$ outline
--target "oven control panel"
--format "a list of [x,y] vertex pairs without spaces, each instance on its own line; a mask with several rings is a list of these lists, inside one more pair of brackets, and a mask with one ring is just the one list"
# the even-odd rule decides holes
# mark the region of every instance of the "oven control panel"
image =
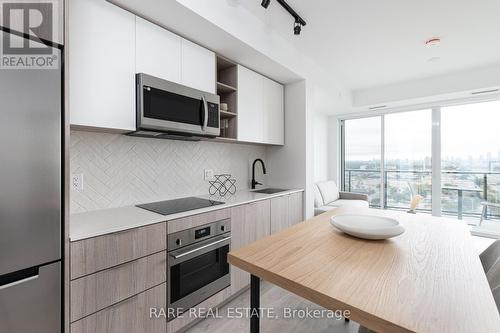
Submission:
[[219,221],[174,233],[168,235],[167,244],[168,251],[175,250],[204,240],[222,234],[229,232],[231,229],[231,219],[225,219]]

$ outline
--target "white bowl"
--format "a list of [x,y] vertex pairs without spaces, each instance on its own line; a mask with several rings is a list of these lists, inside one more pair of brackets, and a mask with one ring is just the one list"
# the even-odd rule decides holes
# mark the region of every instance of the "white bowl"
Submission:
[[338,229],[352,236],[365,239],[378,240],[385,239],[397,236],[403,233],[405,230],[396,219],[379,216],[362,215],[352,214],[343,214],[331,217],[331,224]]

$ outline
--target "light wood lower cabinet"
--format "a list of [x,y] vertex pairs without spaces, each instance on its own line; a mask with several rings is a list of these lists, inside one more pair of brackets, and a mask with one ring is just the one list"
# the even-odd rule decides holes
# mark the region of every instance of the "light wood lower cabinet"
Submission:
[[166,284],[164,283],[145,292],[130,298],[71,324],[71,333],[142,333],[146,332],[151,333],[165,333],[167,328],[165,317],[155,318],[150,318],[150,308],[156,308],[158,309],[163,308],[166,312]]
[[288,195],[282,196],[270,199],[271,211],[270,210],[271,217],[270,222],[271,234],[287,228],[291,225],[289,217],[289,197]]
[[301,222],[304,221],[303,204],[303,192],[296,192],[298,193],[293,193],[288,196],[289,200],[289,212],[288,210],[290,225],[293,225]]
[[[150,308],[162,308],[166,310],[167,296],[166,274],[167,270],[167,234],[173,232],[203,225],[214,221],[231,218],[231,251],[263,238],[273,233],[287,228],[303,220],[303,193],[299,192],[229,208],[209,212],[116,233],[78,241],[71,243],[71,333],[136,333],[176,332],[192,322],[195,318],[185,317],[175,319],[167,324],[166,317],[150,318]],[[215,307],[248,286],[250,282],[250,274],[231,266],[231,286],[199,304],[198,307]]]
[[166,250],[158,253],[115,267],[71,281],[71,322],[75,321],[85,316],[89,315],[160,284],[166,281],[166,272],[167,268],[166,257]]
[[156,224],[92,238],[76,241],[71,243],[71,279],[73,279],[105,269],[161,251],[166,250],[166,222]]
[[270,199],[271,207],[271,227],[271,234],[275,233],[288,228],[295,224],[299,223],[303,221],[303,197],[302,192],[298,192],[300,193],[295,193]]
[[[231,208],[231,233],[232,239],[231,246],[231,250],[234,250],[270,235],[270,200],[264,200],[253,203]],[[231,266],[231,292],[234,294],[247,286],[250,282],[250,275],[246,272]]]

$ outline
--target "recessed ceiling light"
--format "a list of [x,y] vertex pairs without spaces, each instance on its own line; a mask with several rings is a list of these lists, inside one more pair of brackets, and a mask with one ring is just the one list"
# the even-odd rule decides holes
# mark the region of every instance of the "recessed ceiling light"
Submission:
[[442,58],[438,57],[432,57],[428,59],[427,62],[436,62],[440,60]]
[[433,48],[434,47],[440,46],[441,43],[441,39],[436,37],[434,38],[429,39],[425,42],[425,46],[429,48]]

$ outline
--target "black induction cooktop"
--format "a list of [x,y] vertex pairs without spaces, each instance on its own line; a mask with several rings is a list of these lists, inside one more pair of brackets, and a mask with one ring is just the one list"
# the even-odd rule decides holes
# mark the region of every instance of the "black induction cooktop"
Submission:
[[137,207],[144,209],[163,215],[168,215],[187,211],[219,205],[224,204],[224,202],[222,202],[211,200],[194,197],[188,197],[184,198],[157,202],[139,205]]

